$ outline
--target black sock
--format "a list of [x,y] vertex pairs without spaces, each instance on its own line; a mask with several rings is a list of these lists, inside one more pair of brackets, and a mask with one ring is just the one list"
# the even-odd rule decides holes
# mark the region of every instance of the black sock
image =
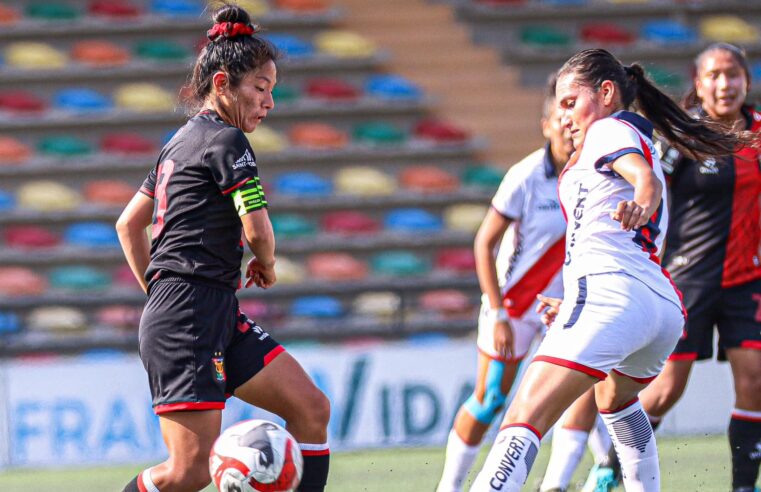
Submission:
[[734,489],[749,487],[753,490],[759,473],[759,464],[761,464],[761,422],[746,420],[733,416],[730,421],[729,428],[729,440],[732,458],[732,485]]
[[298,492],[323,492],[327,482],[329,468],[330,454],[321,454],[319,455],[304,455],[303,458],[304,463],[302,477],[300,484],[298,488]]
[[139,474],[129,482],[125,487],[122,492],[140,492],[139,488],[138,487],[138,479],[140,478],[140,474]]

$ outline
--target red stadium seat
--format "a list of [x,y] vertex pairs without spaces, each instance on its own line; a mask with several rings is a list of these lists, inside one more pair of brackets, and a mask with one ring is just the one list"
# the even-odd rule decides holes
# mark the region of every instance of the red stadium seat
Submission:
[[114,286],[131,289],[140,289],[140,285],[129,266],[125,264],[117,268],[112,275],[112,281]]
[[379,231],[381,227],[377,220],[363,213],[355,211],[338,211],[325,214],[322,219],[322,227],[325,232],[344,234],[360,234],[373,233]]
[[308,82],[306,88],[307,93],[310,97],[332,100],[338,100],[347,101],[357,99],[360,95],[360,91],[355,87],[344,80],[328,78],[321,78],[319,79],[313,79]]
[[328,6],[326,0],[276,0],[275,5],[278,9],[286,10],[303,13],[324,11]]
[[328,252],[324,253],[316,253],[310,256],[307,261],[307,268],[309,272],[314,278],[319,279],[338,281],[357,280],[363,279],[367,276],[368,270],[367,266],[363,263],[350,255],[345,253],[339,253]]
[[96,314],[96,319],[99,324],[130,331],[137,331],[138,329],[142,313],[142,309],[136,306],[118,305],[111,305],[100,309]]
[[5,5],[0,4],[0,25],[10,25],[14,24],[19,20],[20,16],[18,12],[10,7]]
[[471,273],[475,271],[475,258],[472,248],[452,248],[442,250],[437,253],[435,263],[437,268],[460,273]]
[[36,226],[31,225],[27,226],[8,226],[4,232],[4,240],[6,245],[12,248],[26,249],[47,248],[54,247],[60,244],[61,240],[57,235],[46,229]]
[[636,35],[617,25],[608,23],[591,23],[582,27],[580,35],[583,42],[594,44],[630,44],[636,40]]
[[417,137],[433,141],[439,143],[460,143],[469,139],[469,134],[464,130],[450,123],[431,119],[420,121],[414,128],[414,133]]
[[130,53],[125,49],[111,42],[102,40],[87,40],[76,43],[71,50],[71,57],[75,60],[89,65],[98,66],[118,66],[123,65],[129,62],[131,58]]
[[0,93],[0,109],[20,113],[38,113],[44,111],[47,107],[46,101],[31,93],[20,90],[10,90]]
[[89,3],[88,12],[92,15],[115,18],[117,19],[128,18],[133,18],[141,15],[142,11],[141,8],[125,0],[120,0],[116,1],[110,0],[94,0]]
[[10,297],[37,296],[45,292],[48,286],[47,280],[43,277],[36,274],[30,269],[21,267],[0,267],[0,295],[4,295]]
[[10,165],[22,163],[30,158],[32,154],[31,149],[17,140],[11,137],[0,136],[0,165]]
[[124,206],[129,202],[136,192],[136,188],[126,182],[113,180],[98,180],[88,182],[83,188],[82,192],[85,198],[88,202],[110,206]]
[[301,123],[292,126],[288,133],[291,143],[298,146],[317,149],[339,149],[345,147],[349,140],[348,134],[330,125],[321,123]]
[[434,193],[451,192],[460,187],[460,181],[457,177],[435,166],[412,166],[405,169],[400,173],[399,180],[402,187],[425,193]]
[[154,153],[156,150],[156,146],[152,141],[141,135],[132,133],[113,133],[104,136],[101,141],[101,149],[105,152],[109,153],[128,154],[139,154]]
[[434,311],[444,315],[457,317],[462,316],[470,316],[475,306],[464,293],[451,289],[443,289],[426,292],[421,295],[419,299],[420,307],[425,310]]

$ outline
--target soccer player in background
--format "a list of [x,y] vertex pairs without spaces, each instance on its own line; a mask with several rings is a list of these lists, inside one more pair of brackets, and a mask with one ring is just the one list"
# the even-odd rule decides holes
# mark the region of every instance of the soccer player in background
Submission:
[[533,340],[545,332],[540,317],[534,310],[539,292],[554,297],[562,297],[562,280],[559,275],[564,255],[564,237],[566,225],[557,197],[557,176],[567,161],[573,149],[568,130],[561,127],[559,113],[555,108],[555,77],[548,82],[548,93],[543,104],[542,131],[548,143],[511,168],[505,176],[477,233],[474,246],[477,272],[482,292],[482,307],[478,322],[478,369],[475,391],[459,410],[449,435],[444,468],[437,492],[459,492],[476,457],[484,435],[504,404],[522,359],[526,356]]
[[[713,326],[718,328],[718,360],[729,360],[732,370],[736,399],[729,426],[729,437],[732,459],[732,487],[734,492],[754,492],[761,461],[761,261],[759,254],[761,235],[759,204],[761,197],[761,156],[757,148],[746,146],[727,156],[699,160],[666,144],[661,158],[670,193],[670,221],[663,262],[683,296],[688,315],[685,337],[680,340],[661,373],[641,396],[642,404],[655,429],[664,415],[680,398],[686,386],[694,361],[713,358]],[[740,130],[758,134],[761,130],[761,112],[745,102],[750,83],[750,72],[745,53],[736,46],[720,43],[711,45],[696,56],[694,86],[685,101],[685,108],[695,114]]]
[[[130,266],[148,297],[139,328],[139,353],[148,375],[153,404],[169,454],[168,460],[142,472],[125,487],[124,492],[152,492],[199,491],[210,483],[208,456],[221,427],[221,411],[230,395],[281,416],[301,447],[305,465],[299,491],[323,491],[328,477],[329,453],[326,433],[330,410],[328,401],[293,357],[259,327],[239,311],[235,291],[241,284],[242,232],[254,257],[246,266],[247,286],[270,287],[275,283],[275,241],[253,153],[244,132],[251,132],[275,105],[272,96],[277,74],[277,50],[256,34],[249,15],[239,7],[225,4],[214,13],[214,26],[207,32],[210,42],[200,53],[193,71],[191,89],[201,109],[172,138],[161,151],[158,162],[116,223],[120,241]],[[149,245],[144,229],[152,223],[152,241]]]
[[[654,435],[637,396],[657,375],[681,335],[685,319],[679,293],[659,263],[658,255],[669,218],[665,202],[665,179],[651,140],[654,128],[681,150],[697,155],[730,154],[744,137],[690,116],[647,80],[640,65],[623,66],[612,54],[599,48],[578,52],[559,70],[555,96],[562,111],[562,124],[570,129],[575,151],[559,178],[559,196],[568,221],[563,278],[565,302],[542,297],[546,321],[552,324],[525,375],[503,421],[503,425],[471,491],[520,491],[537,455],[541,438],[571,404],[594,384],[597,405],[608,428],[622,467],[624,484],[627,491],[660,491],[659,463]],[[646,117],[628,111],[633,103]]]

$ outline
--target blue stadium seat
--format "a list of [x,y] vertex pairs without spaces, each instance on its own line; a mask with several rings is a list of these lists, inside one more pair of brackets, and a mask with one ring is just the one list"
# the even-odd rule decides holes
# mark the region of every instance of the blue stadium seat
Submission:
[[53,98],[55,104],[58,108],[78,112],[103,111],[110,109],[113,106],[111,100],[106,96],[94,90],[87,88],[67,88],[56,92]]
[[394,210],[386,214],[384,222],[386,229],[392,231],[416,233],[419,232],[433,232],[440,231],[443,227],[442,219],[425,210],[417,208],[405,208]]
[[333,297],[329,296],[308,296],[296,299],[292,304],[290,314],[295,317],[332,318],[338,318],[344,316],[344,309],[340,301]]
[[18,316],[11,312],[0,312],[0,335],[12,333],[20,331],[21,327],[21,322]]
[[696,31],[692,28],[676,21],[668,20],[655,20],[644,23],[641,29],[641,36],[644,40],[660,44],[683,44],[694,43],[698,41],[698,36]]
[[383,99],[420,100],[423,96],[423,91],[415,84],[402,76],[396,75],[375,75],[368,78],[365,83],[365,89],[368,94]]
[[96,248],[105,247],[119,247],[119,241],[114,227],[110,224],[95,222],[81,222],[69,226],[66,230],[64,236],[65,240],[68,244],[76,246]]
[[330,195],[333,191],[333,187],[331,182],[313,173],[307,172],[294,172],[292,173],[285,173],[276,177],[274,181],[275,189],[278,193],[286,195],[305,196],[317,197]]
[[0,211],[7,211],[12,210],[15,206],[15,199],[13,195],[4,191],[0,190]]
[[153,0],[151,4],[151,8],[154,12],[169,15],[199,16],[203,15],[204,7],[202,3],[194,0]]
[[311,43],[296,36],[288,34],[268,34],[264,37],[272,43],[275,47],[286,55],[286,56],[295,58],[312,56],[315,50]]

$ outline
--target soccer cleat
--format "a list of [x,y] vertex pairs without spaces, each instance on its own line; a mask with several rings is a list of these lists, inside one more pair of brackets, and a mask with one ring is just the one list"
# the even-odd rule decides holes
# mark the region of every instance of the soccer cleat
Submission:
[[582,489],[582,492],[609,492],[619,485],[620,480],[614,468],[610,467],[605,467],[595,464],[592,468],[588,477]]

